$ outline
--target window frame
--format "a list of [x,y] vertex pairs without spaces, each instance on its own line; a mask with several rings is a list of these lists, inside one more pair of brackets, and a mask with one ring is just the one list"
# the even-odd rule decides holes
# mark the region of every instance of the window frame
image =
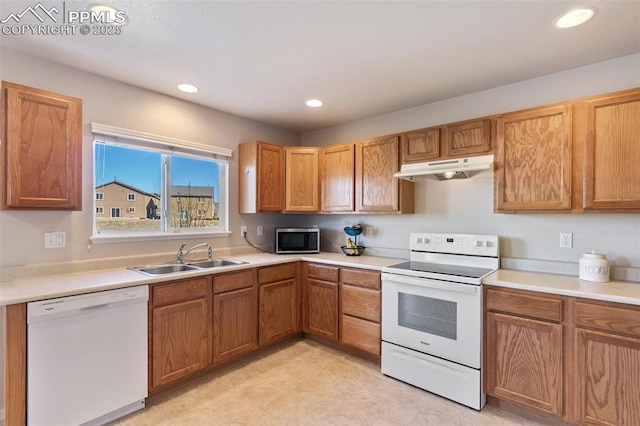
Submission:
[[[231,149],[194,143],[97,123],[91,123],[93,138],[93,158],[95,166],[96,148],[99,143],[155,152],[168,157],[174,156],[189,157],[201,160],[214,161],[218,163],[219,176],[218,201],[218,226],[214,228],[172,228],[170,221],[171,176],[170,167],[170,161],[163,161],[161,199],[158,209],[162,218],[161,230],[148,232],[96,233],[96,201],[104,202],[93,197],[93,212],[91,236],[90,240],[95,243],[147,241],[173,239],[182,239],[192,237],[225,237],[231,234],[229,224],[229,161],[232,153]],[[94,184],[92,190],[95,194],[96,184],[94,171]],[[120,212],[122,217],[122,207]]]

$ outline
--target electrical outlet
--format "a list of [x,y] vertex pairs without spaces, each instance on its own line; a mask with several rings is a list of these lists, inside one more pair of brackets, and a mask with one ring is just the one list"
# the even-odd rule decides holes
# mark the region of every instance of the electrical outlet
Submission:
[[241,236],[245,236],[247,233],[247,226],[241,226]]
[[66,247],[66,232],[52,232],[50,233],[44,233],[44,248],[62,248]]
[[573,237],[572,233],[560,233],[560,245],[559,243],[560,248],[572,248],[573,246]]
[[366,237],[372,237],[373,235],[373,227],[371,226],[365,226],[364,232]]
[[263,226],[259,226],[261,225],[257,226],[257,231],[256,229],[257,236],[262,236],[263,234]]

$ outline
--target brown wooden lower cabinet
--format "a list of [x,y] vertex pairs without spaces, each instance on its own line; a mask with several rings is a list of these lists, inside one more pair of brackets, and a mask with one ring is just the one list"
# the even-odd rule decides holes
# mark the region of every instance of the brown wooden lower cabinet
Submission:
[[487,326],[486,341],[491,368],[487,370],[487,385],[493,395],[526,405],[559,416],[563,415],[563,325],[491,312],[487,316]]
[[259,292],[259,312],[258,316],[259,332],[259,345],[264,345],[279,340],[297,333],[300,329],[298,320],[299,314],[297,268],[296,263],[260,268],[258,272]]
[[485,337],[484,372],[485,392],[492,396],[538,411],[544,412],[571,423],[590,425],[640,425],[640,306],[545,294],[536,292],[485,286]]
[[581,374],[577,375],[579,395],[578,405],[579,423],[584,424],[609,425],[640,425],[640,339],[581,329],[576,329],[577,367]]
[[211,318],[209,280],[206,276],[201,278],[189,279],[151,286],[150,291],[150,352],[149,367],[150,389],[165,385],[204,369],[211,364]]
[[152,309],[152,348],[153,352],[152,363],[152,388],[166,384],[205,368],[209,365],[210,347],[209,343],[210,317],[209,303],[207,297]]
[[381,337],[381,274],[377,271],[349,268],[342,268],[340,280],[340,302],[341,306],[340,327],[340,343],[380,357]]
[[249,352],[258,346],[257,325],[257,281],[255,268],[243,271],[213,276],[213,362],[216,363],[233,358],[242,354]]
[[312,279],[307,279],[308,302],[308,332],[334,341],[338,341],[338,284]]
[[303,307],[303,329],[305,333],[322,337],[329,340],[338,341],[339,337],[339,280],[340,268],[332,265],[325,265],[309,263],[303,263],[303,298],[304,302]]
[[370,353],[376,355],[380,355],[380,349],[381,329],[380,324],[343,314],[341,317],[342,328],[342,336],[341,343]]
[[213,362],[218,362],[229,359],[257,348],[257,295],[254,287],[247,288],[213,295],[213,301],[214,323],[213,327],[214,345]]

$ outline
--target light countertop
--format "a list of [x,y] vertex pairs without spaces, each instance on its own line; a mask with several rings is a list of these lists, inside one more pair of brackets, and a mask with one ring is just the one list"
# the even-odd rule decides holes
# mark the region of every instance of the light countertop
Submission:
[[[186,278],[223,273],[245,269],[298,261],[304,261],[375,270],[379,271],[384,267],[403,262],[403,259],[369,256],[346,256],[341,253],[327,253],[307,255],[281,255],[262,253],[231,256],[227,257],[249,262],[243,265],[237,265],[163,275],[151,277],[122,267],[102,270],[33,277],[0,282],[0,306],[113,289],[164,282]],[[560,275],[505,269],[501,269],[482,279],[484,284],[606,301],[640,305],[640,283],[613,281],[606,283],[596,283],[580,280],[574,276]]]
[[350,257],[340,253],[324,253],[309,255],[280,255],[263,253],[233,256],[229,257],[248,262],[247,264],[221,267],[151,277],[123,267],[103,270],[33,277],[0,282],[0,306],[93,292],[169,281],[206,275],[223,273],[245,269],[298,261],[302,260],[306,261],[331,264],[347,267],[353,267],[376,270],[380,271],[382,267],[402,262],[402,259],[368,256]]
[[579,297],[605,301],[616,302],[636,305],[640,305],[640,283],[617,281],[612,281],[605,283],[599,283],[580,280],[578,277],[543,273],[504,269],[500,269],[484,278],[482,283],[496,286],[535,291],[560,295]]

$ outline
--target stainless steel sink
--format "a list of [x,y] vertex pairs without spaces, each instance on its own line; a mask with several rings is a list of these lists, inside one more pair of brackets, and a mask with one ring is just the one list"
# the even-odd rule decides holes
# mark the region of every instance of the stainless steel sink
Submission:
[[247,264],[248,262],[243,261],[239,260],[229,259],[222,259],[215,259],[193,262],[189,262],[188,265],[193,266],[200,269],[205,269],[226,266],[238,265]]
[[199,270],[227,266],[246,264],[249,262],[239,260],[218,258],[216,259],[206,260],[183,263],[172,263],[160,265],[154,265],[139,267],[133,267],[129,269],[151,276],[156,276],[183,272]]
[[196,270],[199,268],[185,264],[179,264],[174,264],[156,265],[141,267],[135,267],[129,269],[151,276],[155,276],[176,273]]

